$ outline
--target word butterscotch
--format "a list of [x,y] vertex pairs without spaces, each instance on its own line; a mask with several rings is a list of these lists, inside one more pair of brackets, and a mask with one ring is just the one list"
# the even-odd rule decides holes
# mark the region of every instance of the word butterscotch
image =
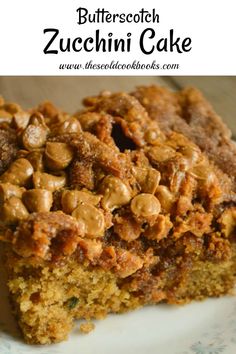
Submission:
[[143,8],[136,13],[112,13],[108,11],[103,8],[101,9],[99,8],[91,14],[86,8],[80,7],[76,10],[78,14],[78,23],[79,25],[87,23],[133,23],[159,23],[159,15],[154,8],[150,11],[146,10]]

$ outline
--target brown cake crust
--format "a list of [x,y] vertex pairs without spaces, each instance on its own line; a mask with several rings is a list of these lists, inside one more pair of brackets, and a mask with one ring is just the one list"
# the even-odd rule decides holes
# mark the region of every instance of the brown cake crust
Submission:
[[[0,175],[0,193],[2,238],[6,244],[6,266],[9,276],[9,288],[19,324],[28,342],[44,344],[63,340],[69,332],[75,318],[100,318],[111,312],[122,312],[148,304],[154,304],[163,301],[176,304],[211,296],[218,296],[230,292],[235,283],[235,237],[236,215],[234,180],[217,165],[206,148],[206,154],[190,135],[202,124],[197,124],[193,113],[183,113],[191,103],[182,102],[185,94],[173,94],[166,90],[152,87],[138,90],[138,99],[125,93],[110,94],[106,92],[98,96],[84,99],[85,109],[71,117],[47,103],[29,113],[21,112],[21,118],[9,120],[7,128],[13,129],[17,138],[16,156]],[[215,134],[215,140],[230,138],[226,130]],[[216,118],[218,129],[223,124]],[[191,98],[195,105],[198,100]],[[201,111],[203,116],[209,111]],[[145,96],[143,104],[141,95]]]

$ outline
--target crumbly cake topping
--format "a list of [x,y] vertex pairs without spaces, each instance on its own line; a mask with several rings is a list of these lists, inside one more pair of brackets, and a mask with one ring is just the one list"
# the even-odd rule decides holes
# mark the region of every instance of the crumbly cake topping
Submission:
[[[172,259],[171,248],[174,243],[180,255],[193,256],[202,252],[203,256],[215,261],[230,258],[230,250],[228,241],[235,229],[236,217],[235,207],[231,206],[219,217],[219,209],[229,197],[230,182],[219,180],[219,171],[198,146],[182,134],[161,129],[157,122],[151,119],[144,107],[137,99],[127,94],[111,94],[106,92],[97,97],[88,98],[83,102],[87,108],[73,116],[63,113],[47,102],[36,109],[26,112],[16,105],[7,104],[2,101],[0,108],[0,195],[2,238],[11,243],[14,251],[18,256],[32,261],[63,262],[64,258],[72,255],[82,262],[88,262],[116,272],[119,277],[126,278],[141,269],[158,269],[160,258],[165,257],[168,262]],[[161,249],[165,249],[165,255],[161,255]]]
[[161,130],[167,134],[173,131],[183,134],[200,147],[200,148],[219,169],[217,173],[221,182],[225,189],[228,188],[228,199],[236,201],[235,194],[233,196],[232,191],[236,192],[236,144],[231,139],[231,132],[218,115],[214,111],[211,106],[197,89],[193,88],[187,88],[174,92],[163,87],[153,86],[147,87],[139,87],[131,94],[138,99],[141,104],[145,107],[151,118],[158,122]]

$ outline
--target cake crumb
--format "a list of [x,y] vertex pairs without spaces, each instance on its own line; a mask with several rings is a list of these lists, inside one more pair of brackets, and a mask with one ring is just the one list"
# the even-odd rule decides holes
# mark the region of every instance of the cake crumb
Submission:
[[90,322],[84,322],[86,323],[82,323],[80,326],[80,332],[84,334],[88,334],[89,333],[95,329],[95,327],[94,323]]

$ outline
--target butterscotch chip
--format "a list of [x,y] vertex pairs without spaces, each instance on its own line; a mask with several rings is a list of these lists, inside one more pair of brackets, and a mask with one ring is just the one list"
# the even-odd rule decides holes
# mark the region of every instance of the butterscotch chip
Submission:
[[1,110],[0,108],[0,123],[6,123],[11,124],[12,120],[12,114],[4,110]]
[[37,113],[39,113],[43,115],[43,117],[47,118],[51,118],[51,119],[55,118],[59,117],[58,116],[61,112],[58,108],[53,105],[50,101],[45,101],[38,106]]
[[38,189],[40,188],[36,189],[28,190],[23,194],[22,199],[27,208],[31,213],[34,212],[47,212],[51,209],[53,201],[52,192],[48,190],[44,189]]
[[74,190],[67,190],[63,192],[61,201],[62,205],[62,208],[64,212],[69,214],[73,212],[79,204],[83,203],[90,204],[96,206],[100,201],[102,197],[99,195],[95,195],[89,192]]
[[2,204],[8,199],[13,196],[20,198],[21,198],[23,193],[25,190],[26,189],[17,186],[10,183],[0,183],[0,204]]
[[113,210],[120,207],[121,206],[128,204],[131,199],[131,191],[128,185],[118,178],[113,176],[106,176],[101,183],[100,192],[103,196],[101,203],[104,209]]
[[14,114],[20,111],[21,111],[21,107],[18,104],[14,103],[5,103],[3,107],[5,111],[6,111],[13,115]]
[[161,208],[160,203],[156,197],[151,194],[143,193],[134,197],[131,202],[131,210],[135,216],[140,217],[144,217],[157,216],[160,212]]
[[28,160],[24,158],[20,158],[20,159],[15,160],[10,166],[6,172],[0,177],[1,181],[6,182],[7,182],[21,186],[25,186],[28,184],[33,173],[33,168],[31,164]]
[[30,115],[28,112],[16,112],[13,117],[12,124],[18,129],[25,129],[29,123]]
[[163,185],[159,185],[157,188],[156,195],[161,205],[162,210],[168,213],[171,212],[171,208],[172,209],[175,202],[176,197],[175,196],[169,189],[168,187]]
[[53,192],[65,186],[66,182],[66,177],[65,175],[57,176],[51,174],[40,172],[35,172],[33,175],[33,179],[34,187],[37,189],[45,189],[50,191]]
[[0,220],[5,223],[8,224],[15,224],[20,221],[26,219],[29,215],[28,211],[21,200],[21,199],[15,196],[11,196],[11,197],[7,199],[4,203],[1,208],[1,213]]
[[136,178],[141,188],[141,191],[145,193],[149,193],[154,194],[156,191],[160,181],[161,177],[161,176],[160,172],[153,168],[134,167],[133,171]]
[[50,170],[62,170],[66,168],[71,162],[73,158],[73,151],[71,147],[68,144],[55,142],[48,142],[46,145],[45,153],[45,157],[47,166]]
[[53,126],[53,130],[54,134],[61,135],[59,134],[73,133],[77,133],[81,132],[81,126],[78,120],[74,117],[69,117],[69,118],[62,122],[58,123]]
[[78,220],[81,228],[84,234],[89,237],[93,238],[94,237],[100,237],[104,235],[105,226],[105,222],[103,213],[99,209],[88,203],[82,203],[77,206],[77,208],[72,212],[72,216]]
[[48,131],[46,127],[42,125],[38,125],[30,124],[24,131],[24,132],[22,136],[22,141],[24,146],[27,150],[31,150],[35,149],[40,148],[45,144]]
[[42,149],[38,149],[40,150],[35,150],[27,153],[27,159],[31,164],[33,167],[34,171],[43,171],[44,169],[43,152],[44,150]]

